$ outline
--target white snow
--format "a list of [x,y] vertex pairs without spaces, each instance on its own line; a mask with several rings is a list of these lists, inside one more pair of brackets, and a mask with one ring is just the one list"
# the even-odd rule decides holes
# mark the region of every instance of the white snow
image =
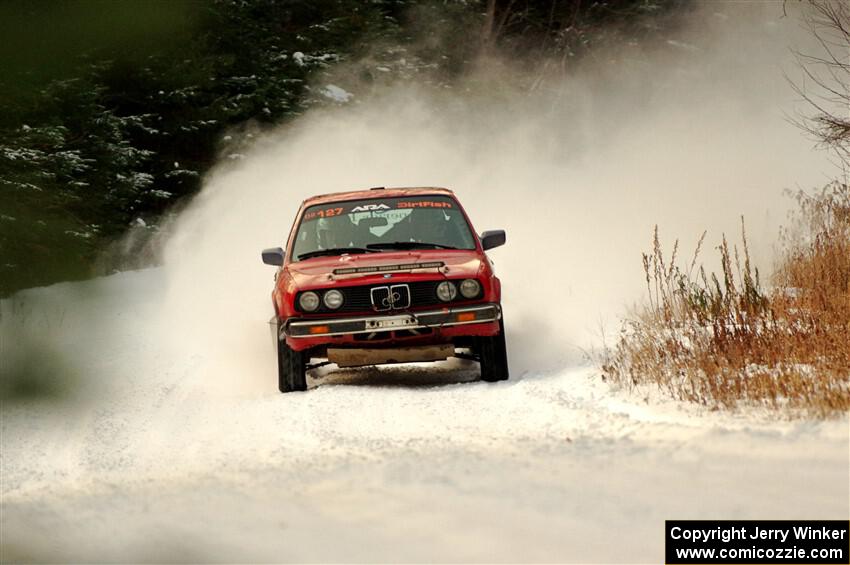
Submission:
[[[848,421],[784,421],[762,412],[713,413],[659,398],[649,404],[602,384],[593,367],[572,364],[550,372],[516,371],[508,383],[478,383],[475,364],[467,362],[323,372],[305,393],[277,394],[269,330],[262,318],[240,332],[251,347],[230,352],[242,365],[237,371],[202,339],[170,338],[170,319],[160,311],[172,289],[165,270],[157,269],[28,291],[0,303],[0,369],[12,372],[33,342],[75,378],[75,394],[48,401],[4,404],[1,415],[2,537],[4,560],[95,561],[533,561],[658,562],[663,556],[663,520],[675,518],[845,518],[848,514]],[[527,343],[526,327],[508,324],[509,343]]]
[[327,98],[339,103],[347,103],[354,95],[337,86],[332,84],[329,84],[320,90],[320,93]]
[[150,195],[158,198],[167,199],[172,197],[173,193],[165,190],[157,189],[148,191]]
[[85,232],[77,230],[65,230],[64,233],[76,237],[83,239],[89,239],[93,237],[93,233],[89,232]]
[[699,52],[700,48],[692,44],[683,42],[675,40],[667,40],[666,43],[671,46],[688,51],[695,52]]

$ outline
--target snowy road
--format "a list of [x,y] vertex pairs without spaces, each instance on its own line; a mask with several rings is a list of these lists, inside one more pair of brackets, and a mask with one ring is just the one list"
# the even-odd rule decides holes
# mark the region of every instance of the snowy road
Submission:
[[[283,396],[276,393],[267,330],[258,323],[245,343],[258,343],[247,369],[235,374],[217,355],[160,340],[166,322],[148,314],[161,303],[161,272],[154,270],[31,291],[2,304],[4,369],[14,366],[13,352],[25,350],[27,336],[44,335],[52,345],[52,356],[38,365],[73,367],[77,384],[70,396],[39,402],[5,402],[2,411],[2,560],[66,561],[473,561],[660,562],[665,518],[846,518],[850,514],[848,422],[783,422],[761,413],[720,414],[609,390],[592,367],[575,365],[549,372],[517,371],[509,383],[476,383],[476,365],[463,362],[333,373],[312,381],[311,391]],[[523,343],[519,328],[508,327],[511,343]]]

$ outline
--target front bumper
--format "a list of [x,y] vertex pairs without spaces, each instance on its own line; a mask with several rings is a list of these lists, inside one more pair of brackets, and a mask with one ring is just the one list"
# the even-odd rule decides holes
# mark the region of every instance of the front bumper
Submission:
[[321,319],[290,319],[281,328],[282,336],[290,338],[312,338],[326,336],[339,336],[396,330],[412,330],[424,328],[439,328],[498,321],[501,317],[501,307],[497,304],[483,304],[477,305],[407,313],[378,315],[364,317]]

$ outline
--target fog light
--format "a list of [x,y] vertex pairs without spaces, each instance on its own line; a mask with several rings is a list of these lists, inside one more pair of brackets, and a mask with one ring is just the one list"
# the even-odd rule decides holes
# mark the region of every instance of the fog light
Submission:
[[448,281],[444,281],[439,284],[436,289],[436,294],[439,299],[444,302],[448,302],[454,299],[457,295],[457,289],[454,284]]
[[300,307],[305,311],[311,312],[316,310],[319,306],[319,297],[315,292],[309,291],[304,293],[300,296],[299,303]]
[[324,294],[323,301],[325,305],[330,309],[334,310],[340,308],[344,302],[344,298],[342,293],[338,290],[330,290]]
[[477,280],[471,279],[464,279],[460,286],[460,291],[463,296],[468,299],[475,298],[479,293],[481,289],[481,285]]

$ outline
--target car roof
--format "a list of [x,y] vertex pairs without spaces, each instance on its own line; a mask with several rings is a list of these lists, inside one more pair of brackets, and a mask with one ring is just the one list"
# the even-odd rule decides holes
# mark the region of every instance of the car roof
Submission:
[[376,187],[374,188],[351,191],[332,193],[314,196],[307,199],[302,203],[304,207],[312,206],[318,204],[328,203],[340,201],[376,198],[388,198],[409,196],[434,195],[452,196],[455,194],[451,190],[440,187]]

